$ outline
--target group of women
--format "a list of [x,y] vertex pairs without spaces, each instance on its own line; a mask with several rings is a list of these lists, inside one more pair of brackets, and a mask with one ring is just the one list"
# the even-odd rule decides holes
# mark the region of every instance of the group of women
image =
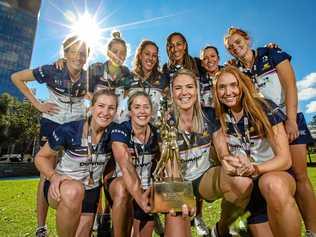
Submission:
[[[41,122],[42,147],[34,161],[42,176],[38,191],[38,236],[46,236],[45,219],[48,205],[56,209],[57,232],[59,236],[90,236],[102,184],[108,192],[112,210],[112,223],[114,236],[152,236],[155,223],[149,202],[153,171],[160,157],[159,140],[159,128],[154,126],[160,115],[160,99],[165,96],[172,105],[169,118],[177,128],[177,141],[184,180],[192,182],[193,189],[197,202],[197,225],[201,225],[201,200],[209,202],[222,198],[220,221],[210,229],[206,229],[201,234],[215,236],[230,236],[229,226],[239,216],[249,210],[248,226],[253,236],[300,236],[300,214],[303,218],[307,236],[316,236],[316,198],[306,170],[306,145],[312,141],[302,113],[297,113],[297,92],[294,73],[290,63],[290,56],[278,48],[259,48],[255,50],[250,48],[250,38],[244,30],[230,27],[224,39],[225,46],[234,58],[229,65],[219,66],[220,57],[216,46],[206,46],[198,59],[189,55],[188,43],[182,33],[174,32],[168,36],[166,46],[169,61],[159,71],[159,48],[154,42],[147,40],[141,42],[136,52],[132,71],[123,65],[126,57],[127,45],[117,32],[113,34],[113,39],[109,42],[107,50],[108,61],[91,65],[86,73],[83,68],[89,53],[88,46],[75,36],[63,42],[64,58],[55,65],[45,65],[35,69],[18,72],[12,75],[12,81],[43,115]],[[168,213],[165,217],[164,236],[191,236],[189,208],[184,204],[182,214]],[[47,84],[49,91],[48,101],[43,103],[36,99],[25,84],[32,80]],[[84,98],[91,99],[89,116],[85,116]]]

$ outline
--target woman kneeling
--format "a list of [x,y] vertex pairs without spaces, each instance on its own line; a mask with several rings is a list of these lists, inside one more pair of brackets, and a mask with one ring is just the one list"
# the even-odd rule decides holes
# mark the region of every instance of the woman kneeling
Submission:
[[[291,161],[287,136],[283,124],[285,117],[279,109],[272,101],[264,100],[256,91],[252,83],[251,79],[242,73],[236,68],[231,66],[227,66],[216,75],[215,96],[215,100],[216,113],[227,136],[230,150],[231,153],[238,157],[241,166],[235,168],[235,175],[252,177],[259,190],[263,197],[261,201],[258,192],[256,200],[251,200],[248,206],[251,213],[251,221],[250,229],[254,236],[271,236],[266,228],[260,227],[260,224],[269,227],[266,223],[268,219],[270,227],[274,236],[300,236],[300,224],[298,208],[295,203],[294,196],[296,188],[295,180],[291,174]],[[267,212],[265,209],[265,201],[267,204]]]
[[[100,181],[102,177],[105,166],[112,157],[109,139],[109,130],[113,126],[112,121],[116,112],[117,106],[117,97],[113,92],[106,90],[100,90],[94,94],[92,101],[92,105],[90,109],[92,116],[86,120],[80,120],[64,124],[57,128],[49,138],[44,147],[39,151],[35,160],[35,164],[39,171],[47,177],[44,186],[44,193],[49,204],[52,208],[56,209],[56,219],[58,236],[90,236],[95,213],[97,208],[101,182]],[[54,170],[57,153],[60,149],[64,149],[64,154]]]

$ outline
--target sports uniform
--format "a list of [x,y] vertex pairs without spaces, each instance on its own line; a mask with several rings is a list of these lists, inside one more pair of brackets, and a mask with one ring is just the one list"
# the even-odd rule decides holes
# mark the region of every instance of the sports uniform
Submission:
[[[137,75],[133,74],[133,78],[132,79],[129,83],[128,92],[128,96],[132,95],[134,92],[139,91],[143,91],[149,95],[152,103],[153,107],[152,109],[154,118],[153,117],[153,122],[156,122],[159,116],[160,104],[162,97],[163,89],[163,85],[162,83],[163,79],[162,74],[159,73],[159,74],[158,78],[153,75],[151,75],[148,79],[144,80],[141,80]],[[128,116],[127,115],[126,120],[128,120]]]
[[83,98],[87,91],[86,84],[86,72],[82,70],[80,77],[76,82],[72,82],[69,75],[69,72],[66,66],[61,70],[56,69],[54,65],[44,65],[37,68],[33,69],[32,73],[36,80],[40,83],[46,83],[48,90],[48,98],[45,102],[53,103],[57,105],[59,110],[56,114],[51,114],[43,113],[40,123],[41,124],[40,133],[42,146],[46,141],[48,136],[50,136],[56,127],[57,127],[61,124],[69,122],[83,119],[85,115],[85,109],[84,105]]
[[[255,56],[254,66],[250,69],[245,68],[241,61],[237,61],[237,67],[243,72],[251,78],[257,89],[265,98],[271,100],[285,113],[286,106],[285,101],[285,96],[284,91],[280,82],[276,68],[277,65],[285,60],[291,60],[291,56],[285,52],[278,48],[269,48],[265,47],[263,48],[259,48],[253,52]],[[297,123],[299,131],[299,137],[290,144],[309,144],[314,142],[309,131],[307,127],[305,119],[303,113],[299,112],[297,115]]]
[[196,196],[199,196],[199,190],[198,192],[200,181],[201,179],[208,169],[215,166],[215,163],[211,156],[211,144],[212,134],[217,131],[221,127],[218,123],[215,118],[215,113],[213,109],[205,109],[205,116],[203,119],[205,130],[202,134],[194,132],[178,131],[177,138],[177,142],[179,149],[179,153],[180,157],[182,174],[185,181],[191,181],[193,185],[193,189]]
[[[228,111],[225,115],[227,130],[228,137],[227,141],[230,152],[234,155],[242,155],[250,157],[251,161],[257,164],[262,163],[271,159],[275,156],[267,137],[260,137],[255,130],[253,121],[248,118],[250,117],[244,115],[236,124],[233,117]],[[254,186],[249,203],[247,207],[251,214],[248,220],[248,224],[253,224],[262,223],[268,221],[266,205],[266,201],[262,196],[259,189],[258,184],[260,177],[254,180]],[[280,109],[271,101],[266,100],[267,104],[262,106],[272,126],[285,122],[286,117]]]
[[[64,150],[64,154],[55,168],[56,174],[70,176],[72,179],[80,181],[84,186],[85,192],[85,197],[83,203],[82,212],[94,213],[97,208],[98,200],[103,172],[105,167],[112,157],[110,142],[110,131],[114,124],[110,124],[105,130],[103,136],[98,144],[91,144],[92,148],[92,159],[88,155],[88,149],[89,143],[87,138],[83,137],[83,129],[85,121],[81,120],[64,124],[58,127],[48,139],[48,143],[51,149],[57,151],[63,148]],[[44,191],[46,198],[50,183],[49,181],[45,181],[44,187]],[[89,179],[91,176],[93,183],[89,185]]]
[[[152,183],[152,173],[158,160],[160,155],[159,151],[158,140],[158,135],[156,129],[150,125],[151,134],[148,141],[145,145],[135,137],[133,131],[131,122],[130,120],[122,123],[112,130],[111,134],[111,138],[112,142],[120,142],[126,144],[131,155],[135,169],[140,179],[142,187],[145,190],[149,188]],[[153,215],[147,214],[134,202],[134,218],[141,220],[153,220]],[[114,177],[121,177],[122,173],[117,163],[115,172]]]
[[128,87],[131,80],[132,80],[132,76],[128,68],[124,66],[120,66],[120,74],[116,78],[112,77],[109,73],[109,60],[104,63],[98,63],[92,64],[89,68],[89,91],[93,92],[100,89],[105,88],[110,88],[115,90],[115,93],[118,97],[118,106],[116,116],[114,120],[115,121],[120,123],[124,121],[128,113],[127,106],[127,101],[128,99],[125,92]]

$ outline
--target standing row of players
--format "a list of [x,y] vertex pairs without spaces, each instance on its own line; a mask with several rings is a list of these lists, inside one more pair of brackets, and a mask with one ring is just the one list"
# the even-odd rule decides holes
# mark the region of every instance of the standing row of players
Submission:
[[[212,45],[202,49],[200,58],[193,58],[188,53],[188,43],[181,33],[173,33],[168,36],[166,46],[169,60],[159,72],[158,46],[152,41],[142,41],[136,52],[134,67],[131,73],[123,64],[126,56],[126,43],[117,32],[108,45],[107,53],[108,61],[91,65],[87,74],[81,69],[86,62],[88,48],[74,36],[63,43],[66,63],[62,59],[57,64],[63,69],[59,70],[52,64],[14,74],[12,80],[22,92],[43,115],[41,122],[41,137],[49,141],[38,154],[36,164],[47,179],[44,189],[52,199],[60,202],[51,205],[57,207],[57,227],[60,236],[89,235],[100,185],[99,181],[106,163],[106,146],[111,143],[114,156],[120,167],[110,179],[109,190],[113,203],[112,219],[115,236],[128,236],[130,232],[128,213],[131,209],[126,207],[130,201],[129,192],[134,198],[135,235],[151,236],[153,225],[153,217],[143,212],[140,208],[146,209],[146,197],[141,190],[149,187],[150,169],[159,149],[150,143],[156,133],[148,121],[157,119],[160,98],[164,95],[169,95],[175,107],[173,116],[179,129],[179,144],[184,144],[180,151],[187,151],[182,157],[188,174],[187,180],[193,181],[196,197],[210,201],[223,196],[222,217],[212,231],[213,235],[224,236],[232,219],[232,209],[235,213],[246,208],[250,211],[249,226],[254,236],[293,236],[299,236],[299,218],[294,199],[294,195],[307,230],[307,235],[312,236],[316,231],[315,196],[306,171],[306,146],[311,140],[302,113],[297,113],[297,93],[294,73],[290,63],[290,56],[277,48],[260,48],[252,51],[248,34],[241,29],[230,28],[224,41],[225,46],[236,59],[230,62],[238,67],[220,67],[218,50]],[[186,236],[190,233],[187,220],[180,217],[169,216],[166,223],[165,236]],[[71,195],[78,201],[82,190],[90,194],[90,203],[83,202],[81,218],[76,208],[78,218],[67,217],[67,204],[60,205],[66,200],[73,206],[75,200],[67,200]],[[24,82],[36,79],[39,83],[47,83],[49,91],[49,102],[41,103],[32,94]],[[39,227],[45,226],[45,202],[42,185],[38,191],[38,215]],[[84,117],[83,96],[94,94],[90,122],[81,121]],[[196,150],[209,154],[211,137],[222,165],[217,167],[210,158],[200,154]],[[84,184],[79,191],[67,194],[61,199],[63,183],[75,188],[78,179]],[[54,171],[56,152],[62,147],[66,151]],[[66,235],[65,220],[73,222]],[[223,134],[229,137],[227,151],[225,139],[219,139]],[[111,93],[103,88],[114,89],[118,99]],[[128,168],[132,164],[136,167],[137,175]],[[118,125],[112,125],[113,118],[116,122],[129,121]],[[45,234],[45,228],[39,228],[39,233]],[[247,162],[246,156],[252,157],[252,163]],[[288,136],[290,147],[284,143]],[[87,155],[88,150],[92,155],[92,160]],[[136,162],[128,162],[132,156]],[[201,219],[197,219],[197,225],[201,225]],[[219,184],[210,188],[210,183]],[[262,102],[262,96],[269,101]],[[215,104],[216,115],[212,108]],[[263,204],[267,201],[267,209]],[[146,172],[140,167],[146,167]],[[75,180],[70,181],[68,176]]]

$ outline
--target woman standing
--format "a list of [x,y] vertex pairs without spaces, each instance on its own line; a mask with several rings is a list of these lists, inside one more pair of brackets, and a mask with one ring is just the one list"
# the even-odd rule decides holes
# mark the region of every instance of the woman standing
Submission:
[[[173,76],[171,85],[172,91],[172,100],[174,105],[175,119],[175,123],[178,130],[177,141],[179,145],[180,158],[182,166],[182,172],[184,180],[192,182],[194,192],[196,196],[210,202],[222,197],[230,204],[230,208],[223,212],[223,216],[227,217],[217,224],[218,232],[222,235],[229,233],[226,227],[236,219],[232,214],[232,210],[241,211],[246,207],[252,187],[252,182],[250,178],[231,176],[235,171],[230,162],[234,158],[229,155],[223,134],[214,116],[214,111],[210,109],[207,114],[203,113],[199,102],[197,81],[194,73],[185,69],[181,69]],[[176,216],[176,217],[168,215],[166,219],[166,227],[165,236],[191,236],[189,220]],[[215,166],[214,162],[210,157],[211,140],[213,142],[221,162],[223,166]]]
[[[110,144],[110,128],[113,126],[112,121],[115,115],[117,106],[117,97],[112,91],[104,90],[100,90],[92,97],[91,116],[86,120],[80,120],[64,124],[60,126],[49,136],[48,141],[41,149],[36,156],[35,164],[38,169],[47,179],[44,185],[44,195],[50,206],[56,210],[56,219],[58,236],[90,236],[95,214],[97,209],[102,177],[104,169],[107,164],[112,158],[112,154]],[[62,157],[55,167],[57,152],[62,149],[65,151]]]
[[316,234],[316,212],[312,211],[316,209],[316,198],[310,181],[307,174],[306,159],[307,148],[306,145],[312,143],[312,139],[304,118],[303,113],[298,113],[297,103],[298,104],[296,83],[294,71],[290,63],[291,58],[288,54],[277,48],[258,48],[255,50],[250,49],[250,36],[244,31],[237,28],[230,28],[224,40],[226,47],[229,51],[237,60],[237,66],[251,78],[256,88],[265,98],[270,99],[288,116],[285,122],[285,128],[289,138],[291,156],[292,158],[292,165],[296,180],[296,201],[300,209],[304,222],[307,233],[312,236]]
[[160,102],[162,97],[163,91],[162,78],[162,74],[159,70],[159,49],[157,45],[153,41],[147,40],[143,40],[138,47],[135,55],[133,71],[132,70],[133,79],[129,82],[128,95],[135,93],[135,91],[143,91],[147,93],[150,97],[153,105],[153,113],[152,113],[154,117],[152,121],[156,122],[159,114]]
[[168,59],[169,59],[168,63],[164,64],[162,69],[163,73],[166,78],[165,79],[164,86],[168,88],[170,84],[170,80],[175,72],[176,72],[180,69],[187,69],[193,72],[197,77],[199,74],[197,64],[194,58],[189,55],[188,46],[187,40],[186,39],[183,34],[182,34],[178,32],[173,32],[167,37],[166,52],[167,50]]
[[133,236],[148,237],[152,236],[154,225],[153,215],[145,213],[139,205],[130,198],[129,191],[131,180],[124,180],[124,171],[121,164],[126,163],[133,166],[137,173],[137,177],[133,177],[133,181],[144,190],[148,190],[151,184],[152,174],[156,162],[160,155],[159,151],[157,130],[149,123],[152,116],[152,104],[149,95],[142,91],[137,91],[129,97],[128,106],[130,120],[123,123],[113,130],[111,136],[113,153],[118,161],[119,166],[116,167],[115,178],[110,181],[109,190],[113,202],[112,211],[112,216],[114,231],[114,236],[130,236],[131,230],[130,220],[132,215],[131,211],[133,210],[134,219],[133,224]]
[[[127,99],[125,95],[125,91],[128,86],[130,81],[132,77],[128,68],[123,65],[125,61],[127,54],[127,44],[124,39],[121,38],[120,32],[112,32],[112,39],[108,42],[106,56],[107,54],[108,60],[103,63],[95,63],[89,66],[88,72],[89,78],[89,92],[93,93],[98,90],[104,88],[108,88],[113,89],[118,96],[119,104],[117,113],[115,121],[120,122],[124,121],[127,115],[126,109],[127,105]],[[64,68],[64,59],[61,59],[56,62],[56,67],[60,69]]]
[[221,68],[219,64],[220,59],[218,51],[219,50],[215,47],[210,45],[206,45],[201,51],[200,57],[201,63],[201,65],[203,69],[200,74],[200,93],[202,105],[202,107],[212,107],[213,105],[212,101],[213,93],[213,87],[215,75]]
[[[83,119],[86,111],[84,106],[83,99],[87,92],[86,73],[82,68],[86,62],[89,50],[85,42],[80,41],[78,37],[74,36],[66,39],[63,43],[64,57],[68,60],[63,70],[58,70],[52,65],[44,65],[32,70],[26,70],[15,73],[11,76],[12,81],[22,93],[32,104],[35,108],[42,112],[42,116],[40,122],[40,142],[42,147],[46,143],[47,139],[59,125],[72,121],[75,121]],[[44,198],[42,190],[43,188],[44,177],[41,176],[37,193],[37,218],[38,226],[36,235],[39,237],[47,236],[47,230],[45,225],[48,206]],[[40,83],[45,83],[48,89],[49,97],[44,103],[36,98],[28,87],[26,83],[35,80]]]

